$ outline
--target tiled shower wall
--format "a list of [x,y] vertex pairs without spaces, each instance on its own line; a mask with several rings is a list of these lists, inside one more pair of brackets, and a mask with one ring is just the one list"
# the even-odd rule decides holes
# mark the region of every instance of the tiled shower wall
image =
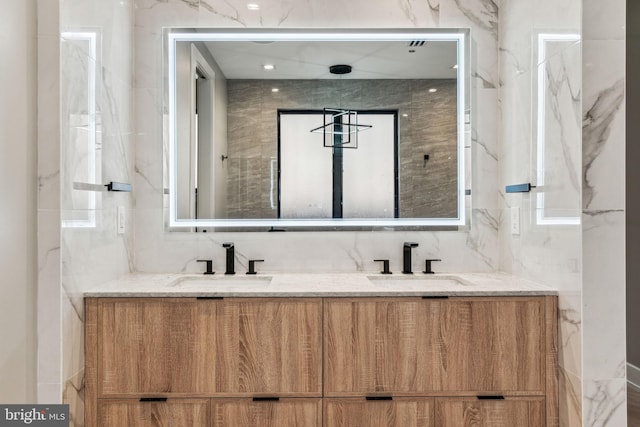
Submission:
[[[228,212],[230,218],[277,218],[277,207],[271,203],[272,191],[277,191],[278,183],[272,172],[271,160],[278,158],[277,148],[278,134],[278,109],[321,110],[325,107],[341,107],[360,110],[396,110],[398,115],[399,139],[399,214],[401,218],[442,217],[457,218],[457,151],[456,128],[456,80],[363,80],[353,79],[335,80],[227,80],[228,102]],[[366,123],[366,116],[360,116],[360,123]],[[423,154],[430,154],[427,163],[423,159]],[[272,86],[280,90],[276,93],[271,92]],[[322,143],[322,136],[318,134],[318,144]],[[438,89],[435,93],[428,92],[431,88]]]

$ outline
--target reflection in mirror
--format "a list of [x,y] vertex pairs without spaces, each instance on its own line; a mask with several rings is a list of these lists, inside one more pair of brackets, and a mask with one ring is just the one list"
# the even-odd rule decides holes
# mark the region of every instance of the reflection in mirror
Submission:
[[[536,157],[536,223],[542,225],[580,225],[580,216],[576,214],[581,205],[580,174],[581,154],[579,145],[565,143],[580,137],[582,117],[575,110],[575,88],[570,87],[570,82],[580,75],[581,69],[573,64],[581,64],[569,57],[581,55],[580,34],[561,34],[539,33],[538,38],[537,78]],[[561,120],[572,115],[575,120]]]
[[[61,124],[62,138],[62,157],[66,165],[61,171],[64,188],[84,190],[88,187],[92,190],[101,182],[100,124],[98,120],[96,93],[98,50],[98,34],[94,32],[62,32],[60,50],[61,60],[61,74],[68,77],[61,80],[61,93],[74,94],[62,100],[61,107],[63,120]],[[67,217],[61,220],[64,228],[96,228],[96,212],[99,194],[94,191],[64,191],[62,203]]]
[[166,31],[167,46],[169,227],[204,228],[211,227],[372,227],[465,226],[465,139],[470,136],[464,120],[468,107],[466,30],[429,31],[405,30],[170,30]]

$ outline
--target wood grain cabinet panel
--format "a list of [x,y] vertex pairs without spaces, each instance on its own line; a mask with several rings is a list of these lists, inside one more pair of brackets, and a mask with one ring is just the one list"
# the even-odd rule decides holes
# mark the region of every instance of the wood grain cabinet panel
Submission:
[[[85,303],[85,426],[176,427],[188,426],[331,427],[407,427],[558,426],[557,337],[557,297],[526,297],[455,297],[436,299],[407,297],[381,298],[237,298],[213,299],[181,298],[86,298]],[[165,401],[141,402],[139,398],[169,398]],[[493,395],[501,399],[478,399],[475,395]],[[366,396],[394,398],[390,400],[366,400]],[[279,397],[277,401],[260,397]]]
[[149,299],[101,299],[98,306],[98,355],[97,366],[100,397],[124,397],[150,394],[169,395],[213,396],[221,394],[228,396],[244,396],[265,393],[278,395],[321,396],[321,339],[322,300],[316,299],[241,299],[205,300],[170,298]]
[[104,427],[207,427],[210,418],[209,407],[209,399],[170,399],[165,402],[141,402],[135,399],[127,400],[101,400],[98,404],[98,426]]
[[292,398],[275,401],[252,401],[252,399],[239,399],[212,399],[212,427],[320,427],[322,423],[322,402],[321,398],[311,399]]
[[367,400],[363,398],[326,398],[324,405],[324,427],[434,427],[434,400],[430,398],[395,398],[391,400]]
[[544,398],[527,398],[511,397],[504,400],[479,400],[475,398],[436,398],[436,426],[441,427],[539,427],[547,425],[545,419],[545,404]]
[[398,395],[461,394],[488,392],[535,394],[545,394],[544,365],[544,300],[540,298],[460,298],[438,299],[394,298],[331,299],[325,300],[324,329],[325,396],[363,395],[382,392]]

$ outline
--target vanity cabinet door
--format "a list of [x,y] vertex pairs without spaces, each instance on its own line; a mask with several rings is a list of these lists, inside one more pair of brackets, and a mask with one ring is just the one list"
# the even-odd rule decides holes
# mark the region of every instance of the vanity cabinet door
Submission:
[[324,405],[324,427],[430,427],[434,426],[434,400],[430,398],[393,398],[393,400],[367,400],[363,398],[326,398]]
[[[266,298],[236,298],[219,302],[216,311],[208,311],[200,316],[199,322],[209,329],[199,328],[197,342],[213,343],[206,353],[207,362],[199,374],[207,379],[206,384],[215,382],[217,391],[226,396],[243,396],[268,395],[282,397],[322,397],[322,299],[284,298],[280,299]],[[218,370],[214,373],[210,370],[213,365]]]
[[322,423],[322,401],[319,397],[314,399],[296,398],[290,398],[277,401],[255,401],[251,399],[212,399],[212,427],[293,427],[320,427]]
[[100,299],[98,305],[97,340],[98,344],[97,369],[99,397],[129,397],[153,394],[163,396],[252,396],[260,393],[281,396],[321,396],[321,381],[322,301],[318,299],[249,299],[200,300],[193,298],[124,298],[120,299]]
[[436,398],[436,426],[441,427],[539,427],[546,425],[544,413],[545,403],[543,398],[525,398],[513,397],[502,400],[481,400],[473,397],[469,398]]
[[544,394],[544,358],[545,354],[544,325],[544,298],[461,298],[442,299],[394,298],[329,299],[325,301],[325,395],[330,396],[351,396],[375,393],[389,393],[395,395],[433,395],[437,393],[466,394],[486,392]]
[[199,360],[196,353],[200,351],[196,341],[198,324],[198,301],[192,298],[167,299],[155,298],[116,298],[98,300],[97,329],[97,363],[98,397],[143,397],[149,394],[167,395],[194,391],[192,382]]
[[206,427],[210,418],[209,409],[209,399],[169,399],[164,402],[142,402],[136,399],[127,400],[101,400],[98,404],[98,426],[105,427]]

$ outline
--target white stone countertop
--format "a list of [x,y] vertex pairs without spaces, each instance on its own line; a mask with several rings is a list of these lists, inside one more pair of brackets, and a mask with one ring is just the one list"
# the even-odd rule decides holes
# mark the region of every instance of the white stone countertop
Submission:
[[239,274],[234,276],[193,274],[148,274],[138,273],[124,276],[118,279],[104,283],[85,292],[84,297],[336,297],[465,296],[524,296],[557,295],[557,290],[523,278],[504,273],[485,273],[439,274],[428,275],[420,273],[412,275],[394,274],[390,275],[357,273],[311,273],[307,274],[267,273],[250,276]]

